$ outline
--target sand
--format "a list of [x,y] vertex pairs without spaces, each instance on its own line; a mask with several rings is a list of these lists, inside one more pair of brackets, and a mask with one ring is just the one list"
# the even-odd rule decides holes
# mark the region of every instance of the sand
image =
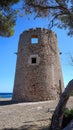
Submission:
[[[45,127],[46,127],[50,124],[50,120],[52,116],[54,110],[58,101],[56,100],[54,101],[50,100],[52,101],[37,102],[31,103],[33,102],[29,103],[22,103],[14,104],[10,104],[10,100],[12,99],[7,100],[9,99],[3,100],[5,99],[0,99],[0,130],[9,129],[15,129],[13,130],[17,129],[22,130],[20,129],[29,130],[38,130],[42,128],[44,128],[43,130],[45,130]],[[72,96],[68,102],[67,107],[72,108],[73,108],[73,98]]]

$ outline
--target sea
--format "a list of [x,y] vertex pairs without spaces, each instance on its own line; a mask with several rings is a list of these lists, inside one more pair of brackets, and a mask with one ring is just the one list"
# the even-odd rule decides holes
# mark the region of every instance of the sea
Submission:
[[0,93],[0,98],[12,98],[12,93]]

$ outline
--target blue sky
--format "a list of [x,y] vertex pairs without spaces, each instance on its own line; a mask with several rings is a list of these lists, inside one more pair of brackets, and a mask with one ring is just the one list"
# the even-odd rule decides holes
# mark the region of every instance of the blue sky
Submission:
[[[15,28],[15,31],[14,36],[10,37],[11,38],[0,37],[0,92],[12,92],[13,90],[14,80],[15,74],[16,62],[17,56],[13,53],[16,52],[17,52],[18,47],[19,35],[24,31],[30,28],[34,28],[39,27],[47,28],[48,26],[48,20],[46,19],[39,19],[39,18],[35,20],[34,21],[33,16],[29,18],[30,17],[25,16],[24,18],[18,18],[17,21]],[[72,38],[68,36],[67,37],[66,30],[62,30],[55,28],[51,29],[57,34],[58,39],[58,43],[59,49],[62,53],[62,55],[60,57],[62,69],[64,82],[65,86],[67,85],[68,81],[72,79],[73,75],[73,66],[70,65],[71,61],[70,58],[70,54],[72,54],[73,52],[73,38]]]

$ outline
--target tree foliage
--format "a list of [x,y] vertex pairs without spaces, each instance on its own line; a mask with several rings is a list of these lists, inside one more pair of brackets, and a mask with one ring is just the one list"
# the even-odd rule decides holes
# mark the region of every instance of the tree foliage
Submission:
[[[23,3],[23,7],[22,5],[23,12],[24,10],[26,14],[34,13],[35,14],[35,18],[40,17],[47,17],[48,19],[49,28],[53,28],[51,27],[56,26],[59,28],[62,28],[67,29],[68,33],[68,35],[73,35],[73,0],[21,0],[22,1]],[[13,5],[20,1],[20,0],[5,0],[0,0],[0,36],[9,36],[13,34],[14,30],[13,28],[16,22],[16,15],[17,15],[15,11],[15,9],[13,9]]]
[[25,9],[25,12],[28,13],[33,13],[33,12],[35,13],[35,17],[48,17],[49,24],[49,28],[54,27],[52,26],[57,26],[59,28],[63,28],[68,30],[68,35],[73,35],[73,0],[23,0],[23,9]]
[[16,22],[16,13],[14,7],[13,9],[13,5],[17,3],[18,2],[20,1],[18,0],[0,0],[0,36],[3,36],[8,37],[12,35],[13,35],[14,31],[14,28],[13,28]]
[[0,0],[0,36],[9,36],[13,34],[14,30],[13,28],[16,22],[16,14],[17,16],[15,9],[13,7],[14,4],[17,4],[17,2],[22,1],[23,3],[22,9],[20,10],[25,11],[26,14],[34,13],[35,14],[35,18],[40,17],[45,17],[43,18],[47,17],[48,18],[48,22],[49,28],[53,28],[51,27],[56,26],[59,28],[62,28],[67,29],[68,33],[68,35],[73,35],[73,0]]

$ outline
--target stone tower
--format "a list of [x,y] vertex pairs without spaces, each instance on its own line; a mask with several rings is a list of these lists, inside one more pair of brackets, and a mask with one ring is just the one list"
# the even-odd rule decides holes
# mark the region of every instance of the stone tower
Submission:
[[42,101],[55,99],[59,97],[62,92],[64,87],[63,83],[61,67],[60,63],[58,47],[57,42],[57,37],[55,33],[47,29],[41,28],[37,28],[35,29],[30,29],[26,31],[23,32],[20,36],[19,44],[18,48],[17,59],[16,70],[14,86],[13,95],[12,100],[16,102],[20,102],[37,101]]

